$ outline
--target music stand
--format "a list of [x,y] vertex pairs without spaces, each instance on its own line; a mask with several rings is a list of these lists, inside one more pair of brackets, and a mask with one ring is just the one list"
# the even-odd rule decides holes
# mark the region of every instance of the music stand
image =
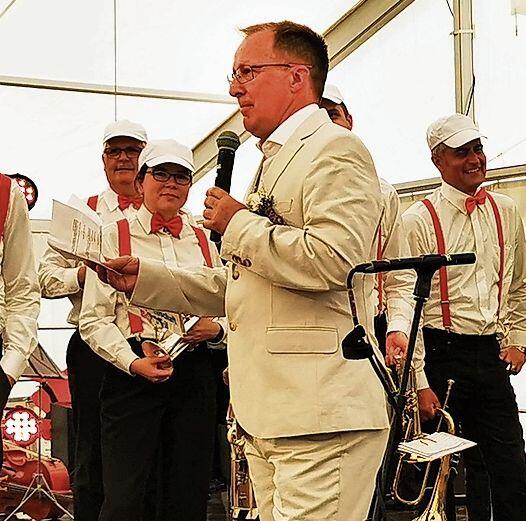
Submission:
[[[28,362],[28,366],[22,375],[25,379],[39,382],[38,393],[38,401],[37,405],[41,411],[42,401],[42,390],[44,386],[47,392],[51,398],[56,398],[54,391],[47,383],[47,379],[65,379],[65,375],[50,357],[39,342]],[[64,507],[58,501],[41,471],[41,458],[42,454],[41,439],[41,435],[39,435],[37,441],[37,470],[19,504],[3,521],[11,520],[33,496],[42,494],[60,510],[72,520],[74,516]]]
[[[411,267],[415,271],[417,276],[413,294],[415,303],[402,376],[398,390],[395,389],[387,371],[377,357],[372,347],[367,341],[364,327],[359,325],[354,299],[352,281],[354,274],[361,271],[362,266],[374,265],[375,262],[357,266],[348,273],[347,283],[353,320],[356,328],[343,339],[342,346],[344,357],[348,359],[368,359],[384,388],[390,403],[393,407],[393,412],[387,445],[381,467],[376,480],[376,485],[367,521],[386,521],[386,515],[385,498],[388,484],[391,480],[397,448],[402,430],[402,420],[407,401],[407,390],[409,379],[410,368],[416,345],[417,337],[424,306],[430,295],[432,278],[437,270],[442,266],[450,264],[471,264],[475,262],[475,254],[459,254],[456,259],[450,262],[451,257],[431,254],[419,257],[420,262]],[[379,269],[378,272],[387,271],[390,262],[397,262],[388,260],[377,262],[387,265],[385,269]],[[374,273],[377,271],[367,270],[363,273]],[[393,269],[409,269],[396,267]],[[414,258],[404,260],[419,260]]]

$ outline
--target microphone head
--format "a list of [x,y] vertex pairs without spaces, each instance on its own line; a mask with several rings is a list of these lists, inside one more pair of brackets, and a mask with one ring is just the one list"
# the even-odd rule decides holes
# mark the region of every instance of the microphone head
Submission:
[[475,253],[469,252],[470,253],[465,253],[455,254],[451,256],[452,260],[452,264],[459,265],[470,264],[474,264],[476,260],[476,256]]
[[240,140],[237,134],[231,131],[226,130],[228,131],[224,131],[217,137],[216,142],[218,149],[227,149],[232,150],[234,153],[240,145]]

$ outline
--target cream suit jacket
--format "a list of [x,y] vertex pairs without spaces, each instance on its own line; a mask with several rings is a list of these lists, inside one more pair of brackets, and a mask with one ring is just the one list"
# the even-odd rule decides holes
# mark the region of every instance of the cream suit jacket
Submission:
[[324,110],[318,110],[303,122],[278,152],[260,183],[275,198],[275,210],[287,221],[285,226],[274,226],[268,219],[246,210],[238,211],[230,222],[223,238],[222,257],[230,261],[227,267],[218,269],[174,270],[152,261],[141,261],[139,276],[131,302],[152,308],[178,310],[204,315],[222,315],[225,308],[229,322],[228,343],[231,398],[237,419],[249,434],[262,438],[269,438],[339,431],[386,428],[388,424],[383,390],[367,361],[347,361],[342,356],[341,341],[352,327],[345,288],[347,274],[354,265],[372,259],[372,244],[380,217],[381,196],[373,162],[366,148],[356,136],[332,123]]

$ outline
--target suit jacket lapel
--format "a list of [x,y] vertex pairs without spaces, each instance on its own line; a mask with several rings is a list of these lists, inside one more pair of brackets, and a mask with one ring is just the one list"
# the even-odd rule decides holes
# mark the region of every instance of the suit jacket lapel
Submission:
[[278,180],[284,172],[290,162],[303,146],[304,140],[315,132],[324,124],[331,121],[325,110],[319,109],[304,121],[282,147],[276,155],[269,168],[262,177],[262,183],[267,193],[271,193],[275,186]]

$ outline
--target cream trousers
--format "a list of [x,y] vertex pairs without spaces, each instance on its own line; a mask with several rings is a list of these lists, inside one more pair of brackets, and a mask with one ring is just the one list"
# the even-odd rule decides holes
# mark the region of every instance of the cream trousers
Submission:
[[376,474],[380,466],[387,441],[388,429],[339,432],[283,438],[263,439],[247,436],[245,451],[253,484],[261,521],[362,521],[366,519],[373,493]]

